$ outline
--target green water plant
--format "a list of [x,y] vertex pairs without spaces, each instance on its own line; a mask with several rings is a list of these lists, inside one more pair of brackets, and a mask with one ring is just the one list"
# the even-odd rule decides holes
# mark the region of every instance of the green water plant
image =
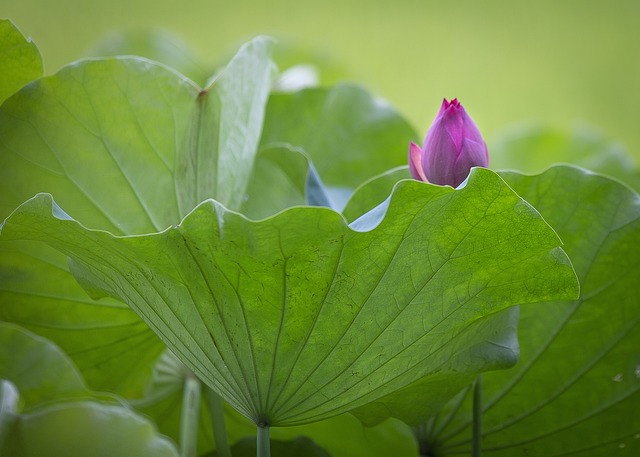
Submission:
[[[3,21],[0,48],[13,68],[0,83],[5,99],[0,107],[0,288],[1,350],[0,449],[13,455],[36,455],[42,449],[57,449],[60,455],[113,453],[196,456],[359,455],[595,455],[608,449],[628,457],[638,450],[640,427],[635,411],[640,389],[639,322],[637,241],[640,198],[621,182],[573,166],[557,166],[535,176],[489,170],[485,158],[450,162],[434,148],[443,141],[424,142],[433,160],[419,158],[424,175],[439,175],[438,165],[456,168],[456,182],[419,182],[415,162],[407,167],[407,146],[417,135],[404,119],[388,105],[354,84],[278,92],[272,40],[261,36],[249,42],[202,86],[163,64],[140,57],[97,57],[76,62],[44,77],[37,48],[27,42],[9,21]],[[98,430],[77,433],[60,448],[64,434],[92,416]],[[486,147],[474,123],[473,140],[485,155]]]

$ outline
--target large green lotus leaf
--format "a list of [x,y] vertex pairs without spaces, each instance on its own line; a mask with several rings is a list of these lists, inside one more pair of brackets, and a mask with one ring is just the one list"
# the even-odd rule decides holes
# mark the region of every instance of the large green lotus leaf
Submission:
[[[42,456],[55,457],[82,456],[163,457],[178,457],[179,455],[173,443],[157,433],[151,423],[128,408],[85,401],[60,403],[38,409],[27,414],[17,414],[14,404],[13,412],[7,408],[0,411],[0,422],[12,429],[0,443],[0,454],[15,457],[38,457]],[[2,382],[2,399],[4,403],[8,383]]]
[[491,144],[491,164],[493,169],[510,169],[528,173],[539,173],[556,163],[566,163],[578,165],[619,179],[640,191],[640,171],[633,159],[621,145],[606,138],[591,128],[577,128],[572,131],[530,125],[507,130]]
[[[308,436],[320,446],[330,452],[333,457],[368,457],[372,455],[389,455],[393,453],[399,457],[413,457],[415,453],[415,444],[408,428],[398,421],[389,420],[375,427],[365,427],[352,416],[347,413],[339,416],[310,424],[292,427],[278,427],[270,429],[272,440],[290,441],[299,436]],[[159,360],[156,365],[150,386],[143,399],[130,401],[132,405],[146,416],[151,417],[161,433],[179,442],[181,408],[185,381],[191,372],[168,350]],[[228,440],[232,444],[248,436],[255,442],[255,424],[225,404],[224,410]],[[210,452],[216,448],[205,391],[203,393],[198,432],[198,455]],[[275,454],[274,447],[271,454]]]
[[[68,210],[80,215],[87,224],[119,234],[153,232],[178,222],[192,207],[180,210],[176,188],[176,162],[192,149],[204,148],[206,144],[194,143],[194,135],[201,130],[217,131],[258,130],[252,135],[256,144],[272,67],[268,57],[269,41],[258,39],[241,49],[223,74],[205,92],[183,77],[160,65],[134,58],[88,60],[70,66],[25,88],[6,101],[0,109],[0,215],[4,218],[18,205],[38,192],[52,190]],[[0,244],[0,319],[17,323],[56,342],[74,360],[92,388],[114,391],[126,396],[140,396],[155,360],[165,347],[129,307],[116,300],[92,301],[68,272],[66,256],[39,244],[13,242]],[[248,151],[249,135],[240,142],[232,142],[219,154],[220,160]],[[248,176],[253,163],[249,159],[238,167]],[[209,104],[210,114],[203,106],[208,98],[217,100]],[[247,77],[247,69],[252,70],[253,79]]]
[[[451,397],[470,383],[477,376],[477,368],[473,366],[491,359],[495,363],[494,369],[507,368],[517,362],[518,344],[516,336],[516,329],[518,318],[517,307],[478,322],[466,329],[471,338],[475,338],[478,344],[463,351],[448,359],[448,370],[441,370],[437,375],[424,378],[401,390],[370,404],[352,411],[363,423],[374,424],[389,416],[398,417],[408,424],[417,425],[437,413]],[[409,177],[409,169],[405,166],[390,170],[365,182],[354,191],[343,211],[343,215],[351,221],[385,201],[398,181]]]
[[25,38],[10,20],[0,19],[0,103],[28,83],[41,77],[43,73],[43,63],[38,49],[34,43],[29,39]]
[[[522,306],[519,330],[521,359],[514,369],[484,374],[483,456],[530,456],[534,455],[595,457],[606,455],[636,457],[640,452],[640,297],[640,197],[628,188],[602,176],[571,167],[559,166],[535,176],[526,176],[515,173],[502,173],[503,178],[521,195],[534,205],[562,238],[581,282],[581,297],[577,300]],[[431,425],[429,444],[437,456],[470,454],[470,398],[457,409],[453,408]]]
[[342,84],[329,88],[312,88],[293,93],[273,93],[268,102],[261,144],[287,143],[303,149],[311,158],[324,182],[329,186],[354,188],[365,180],[390,168],[406,164],[409,141],[417,136],[410,125],[386,103],[374,97],[360,87],[348,84]]
[[145,233],[162,229],[180,220],[174,183],[174,169],[177,151],[187,135],[191,113],[195,110],[198,88],[190,82],[162,66],[137,58],[112,58],[85,61],[64,68],[54,76],[45,78],[27,87],[6,101],[0,109],[0,171],[2,191],[2,214],[6,216],[20,199],[29,198],[39,191],[55,191],[62,203],[83,215],[96,226],[120,234]]
[[237,409],[258,424],[292,425],[315,421],[345,412],[386,396],[439,369],[464,343],[463,331],[475,322],[516,304],[576,297],[577,285],[571,264],[559,245],[561,241],[531,206],[516,195],[494,172],[476,168],[465,188],[458,190],[411,181],[399,182],[384,215],[371,214],[348,227],[342,216],[329,209],[306,207],[290,209],[268,219],[255,223],[213,201],[204,202],[177,226],[148,236],[115,237],[107,232],[88,230],[64,213],[48,195],[40,195],[24,204],[3,224],[2,239],[43,240],[71,257],[74,273],[90,292],[114,294],[130,304],[191,370]]
[[273,70],[269,56],[270,40],[257,39],[244,46],[221,75],[204,90],[166,67],[138,58],[110,58],[84,61],[67,67],[58,73],[26,88],[5,102],[0,110],[0,175],[3,191],[14,197],[2,202],[0,213],[5,217],[14,206],[13,201],[40,191],[55,191],[62,205],[74,209],[93,225],[118,234],[146,233],[163,229],[177,222],[203,200],[213,198],[232,208],[239,208],[252,168]]

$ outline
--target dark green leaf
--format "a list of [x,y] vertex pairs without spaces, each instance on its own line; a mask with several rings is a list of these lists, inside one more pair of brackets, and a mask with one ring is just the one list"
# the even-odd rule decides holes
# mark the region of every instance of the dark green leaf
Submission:
[[[307,437],[298,437],[290,441],[271,440],[271,451],[272,455],[280,457],[331,457],[329,453],[320,447]],[[247,437],[239,441],[232,446],[231,450],[234,457],[255,457],[257,448],[256,442],[256,438]],[[218,453],[214,452],[205,457],[217,457]]]

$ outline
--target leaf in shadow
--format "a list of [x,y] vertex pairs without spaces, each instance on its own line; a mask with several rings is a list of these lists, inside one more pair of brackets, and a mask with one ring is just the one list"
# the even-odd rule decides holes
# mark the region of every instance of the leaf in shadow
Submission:
[[[289,441],[275,440],[271,440],[271,451],[272,455],[280,457],[297,457],[301,456],[310,457],[331,457],[328,452],[320,447],[310,439],[306,437],[301,436]],[[232,455],[235,457],[253,457],[256,455],[257,447],[255,438],[247,437],[234,444],[231,448]],[[203,457],[217,457],[218,455],[215,451]]]

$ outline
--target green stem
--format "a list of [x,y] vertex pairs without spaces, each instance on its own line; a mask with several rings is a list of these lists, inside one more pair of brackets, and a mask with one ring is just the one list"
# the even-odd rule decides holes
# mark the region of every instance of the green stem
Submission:
[[183,394],[180,429],[180,445],[182,457],[195,457],[197,452],[197,438],[199,415],[201,392],[201,382],[191,373],[185,378]]
[[479,375],[474,384],[473,399],[473,423],[472,446],[472,457],[481,457],[482,433],[482,375]]
[[232,457],[231,449],[230,448],[227,437],[224,413],[223,402],[220,396],[211,389],[207,387],[207,398],[210,415],[217,454],[218,457]]
[[419,457],[428,457],[430,454],[429,448],[427,442],[427,427],[426,423],[423,423],[413,428],[413,433],[418,445],[418,453]]
[[257,457],[270,457],[270,447],[269,426],[265,424],[259,424],[257,428]]

